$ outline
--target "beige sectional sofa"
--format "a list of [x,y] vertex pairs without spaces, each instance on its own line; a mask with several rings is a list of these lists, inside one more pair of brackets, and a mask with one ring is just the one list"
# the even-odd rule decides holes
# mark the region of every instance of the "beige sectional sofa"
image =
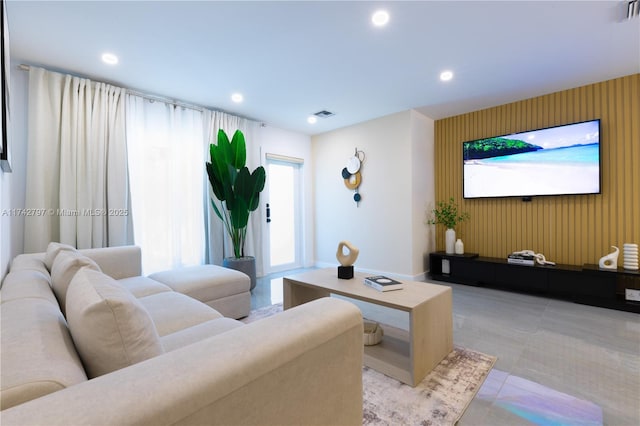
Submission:
[[[362,319],[359,310],[348,302],[330,298],[321,299],[247,325],[223,315],[207,304],[174,290],[171,286],[140,275],[140,250],[136,246],[79,251],[52,243],[46,253],[17,256],[0,289],[1,306],[0,424],[48,425],[203,424],[362,424]],[[193,283],[186,285],[170,273],[172,287],[193,291]],[[203,294],[201,284],[196,292]]]

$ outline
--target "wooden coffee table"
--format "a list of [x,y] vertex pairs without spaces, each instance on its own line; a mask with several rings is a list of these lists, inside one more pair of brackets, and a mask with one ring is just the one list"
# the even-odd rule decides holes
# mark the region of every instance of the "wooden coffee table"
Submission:
[[411,386],[416,386],[443,359],[453,350],[452,292],[450,287],[440,285],[402,280],[404,289],[382,293],[363,284],[364,277],[372,274],[356,273],[353,279],[348,280],[338,279],[336,268],[326,268],[284,277],[284,310],[316,299],[335,294],[407,312],[409,313],[409,331],[383,325],[384,335],[382,342],[376,346],[364,346],[364,364]]

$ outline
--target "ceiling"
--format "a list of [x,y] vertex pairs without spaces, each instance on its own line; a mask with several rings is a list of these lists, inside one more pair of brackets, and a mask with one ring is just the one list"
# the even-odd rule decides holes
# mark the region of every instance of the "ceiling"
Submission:
[[[412,108],[437,119],[640,72],[640,18],[626,20],[626,1],[407,1],[403,2],[335,1],[197,1],[70,1],[7,1],[12,61],[16,64],[36,65],[105,81],[136,90],[248,117],[274,126],[312,135]],[[370,15],[380,8],[389,11],[390,21],[384,28],[373,27]],[[336,114],[310,125],[307,116],[324,109]],[[119,63],[114,66],[105,65],[100,58],[105,51],[118,55]],[[445,84],[438,79],[442,70],[453,70],[454,78]],[[238,105],[229,99],[234,91],[244,94],[244,101]]]

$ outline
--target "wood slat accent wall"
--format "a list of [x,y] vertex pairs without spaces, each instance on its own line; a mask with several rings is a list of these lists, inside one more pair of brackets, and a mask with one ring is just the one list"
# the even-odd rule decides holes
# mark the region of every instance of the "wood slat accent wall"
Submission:
[[[611,251],[610,245],[618,246],[621,251],[624,243],[640,243],[640,73],[611,80],[435,121],[435,172],[436,200],[445,200],[452,196],[457,200],[463,211],[468,211],[472,219],[456,227],[457,236],[463,240],[466,252],[478,252],[481,256],[502,257],[515,250],[530,249],[557,263],[579,265],[587,263],[596,264],[601,256]],[[534,197],[532,202],[524,202],[519,198],[477,199],[464,200],[462,194],[462,142],[475,139],[589,120],[601,118],[602,189],[599,195],[559,196]],[[437,250],[444,250],[444,228],[437,226]],[[622,266],[622,252],[617,263]]]

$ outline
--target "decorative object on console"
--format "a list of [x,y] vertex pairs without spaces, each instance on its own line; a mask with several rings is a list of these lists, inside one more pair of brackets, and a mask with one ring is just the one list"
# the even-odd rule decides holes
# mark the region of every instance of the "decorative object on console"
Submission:
[[432,211],[433,217],[426,222],[429,224],[443,224],[447,229],[445,233],[445,252],[448,254],[455,254],[455,244],[456,240],[454,227],[459,223],[469,219],[470,215],[466,212],[459,212],[458,206],[453,197],[451,197],[447,202],[442,201],[438,202],[436,207]]
[[457,239],[457,240],[455,244],[455,254],[464,254],[464,245],[461,239]]
[[638,245],[633,243],[625,243],[623,246],[623,267],[624,269],[636,271],[639,270]]
[[342,169],[341,173],[345,186],[350,190],[354,190],[355,192],[353,198],[357,205],[357,207],[362,198],[359,192],[359,187],[362,181],[361,170],[361,166],[365,159],[365,155],[364,152],[355,148],[354,156],[350,157],[347,161],[346,167]]
[[445,232],[445,251],[447,254],[451,254],[455,253],[455,246],[456,234],[454,229],[452,228],[448,228]]
[[[338,267],[338,278],[343,279],[349,279],[353,278],[354,274],[354,269],[353,265],[357,259],[359,254],[359,250],[348,241],[341,241],[338,246],[336,254],[336,257],[341,266]],[[349,249],[347,254],[343,253],[345,248]]]
[[520,254],[519,252],[515,252],[508,255],[507,262],[511,264],[515,264],[533,266],[535,265],[535,257],[531,254]]
[[530,264],[527,262],[511,262],[511,260],[523,259],[530,260],[535,260],[535,262],[541,265],[549,265],[556,266],[555,262],[547,261],[544,255],[540,253],[536,253],[531,250],[523,250],[521,251],[517,251],[508,256],[508,262],[511,263]]
[[[223,265],[250,274],[252,291],[256,284],[255,263],[255,256],[245,256],[244,248],[249,217],[251,212],[256,210],[259,204],[259,196],[265,185],[266,173],[263,167],[259,166],[251,174],[246,164],[246,146],[244,136],[240,130],[236,130],[230,142],[224,130],[220,129],[218,133],[217,144],[210,144],[210,162],[206,162],[206,169],[211,187],[215,196],[221,203],[219,208],[211,198],[211,204],[216,214],[223,222],[226,230],[232,242],[235,260],[229,263],[226,258]],[[249,267],[244,264],[240,270],[237,265],[250,263]]]
[[619,253],[619,249],[615,246],[611,246],[615,251],[600,258],[599,263],[599,268],[604,269],[608,269],[617,270],[617,264]]

